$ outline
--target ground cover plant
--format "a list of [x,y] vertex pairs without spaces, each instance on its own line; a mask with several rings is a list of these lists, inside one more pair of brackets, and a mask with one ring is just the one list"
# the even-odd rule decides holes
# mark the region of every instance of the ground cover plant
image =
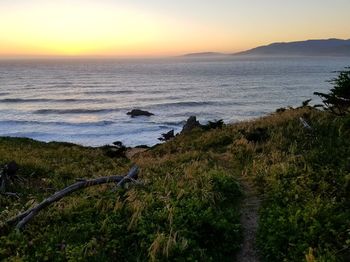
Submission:
[[[140,177],[143,184],[115,191],[113,185],[90,188],[73,194],[54,204],[40,213],[27,226],[23,232],[17,232],[3,225],[0,240],[0,255],[2,259],[14,260],[19,259],[32,261],[43,260],[57,261],[68,260],[85,260],[98,261],[116,258],[121,261],[165,260],[170,259],[180,260],[185,257],[191,259],[207,259],[211,260],[232,258],[240,243],[241,231],[239,223],[238,201],[241,192],[233,174],[209,161],[204,155],[200,158],[180,154],[163,156],[152,161],[138,163],[142,170]],[[54,143],[47,144],[27,139],[2,138],[0,142],[1,162],[16,161],[20,168],[19,174],[25,181],[20,184],[13,184],[8,190],[19,193],[19,199],[9,196],[0,196],[0,211],[2,223],[20,211],[32,206],[54,192],[82,177],[94,177],[125,173],[133,163],[124,158],[113,158],[106,156],[103,149],[86,148],[68,144]]]
[[[0,194],[0,258],[10,261],[23,260],[34,261],[41,260],[58,261],[75,260],[162,261],[234,261],[236,252],[242,243],[242,228],[240,224],[240,202],[245,193],[242,189],[242,181],[252,181],[258,190],[262,205],[260,213],[257,243],[262,261],[349,261],[350,225],[350,115],[335,115],[332,110],[318,110],[305,103],[302,107],[285,109],[262,118],[208,130],[198,128],[134,156],[132,160],[110,156],[103,148],[87,148],[65,143],[42,143],[28,139],[0,138],[0,165],[14,160],[20,166],[18,175],[25,180],[11,185],[7,190],[19,193],[19,198]],[[114,184],[86,189],[61,200],[40,213],[21,233],[4,225],[4,221],[41,200],[55,191],[74,182],[76,178],[124,174],[135,163],[141,168],[140,179],[143,183],[116,190]]]

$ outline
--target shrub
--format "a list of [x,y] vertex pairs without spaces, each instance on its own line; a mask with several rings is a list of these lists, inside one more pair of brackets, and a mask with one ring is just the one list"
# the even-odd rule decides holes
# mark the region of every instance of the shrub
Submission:
[[330,110],[334,114],[342,116],[350,112],[350,68],[346,68],[349,70],[340,71],[338,76],[330,81],[335,86],[329,91],[331,92],[327,93],[314,92],[314,94],[318,96],[322,99],[326,109]]

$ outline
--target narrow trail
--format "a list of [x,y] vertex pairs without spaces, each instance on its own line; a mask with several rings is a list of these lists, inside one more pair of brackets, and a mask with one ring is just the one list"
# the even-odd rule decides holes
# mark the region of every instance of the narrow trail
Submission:
[[253,185],[247,179],[243,178],[240,182],[245,194],[244,198],[241,205],[241,222],[243,229],[243,242],[241,250],[238,253],[236,257],[236,261],[241,262],[260,262],[257,252],[255,243],[258,224],[258,213],[260,205],[260,200],[258,197]]
[[130,160],[132,160],[133,157],[138,154],[144,152],[148,150],[144,148],[131,148],[127,150],[126,153],[126,157]]

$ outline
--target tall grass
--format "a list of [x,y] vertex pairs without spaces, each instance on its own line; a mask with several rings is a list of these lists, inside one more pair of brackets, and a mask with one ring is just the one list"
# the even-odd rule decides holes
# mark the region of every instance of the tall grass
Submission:
[[[196,261],[232,261],[241,243],[241,231],[239,205],[241,193],[239,178],[243,174],[256,184],[263,202],[260,212],[258,235],[258,245],[263,261],[346,261],[349,255],[350,233],[349,193],[350,189],[350,117],[339,118],[306,106],[298,109],[292,109],[247,122],[240,123],[209,131],[196,130],[138,155],[133,159],[141,168],[140,180],[143,184],[112,192],[113,185],[91,188],[67,197],[46,210],[31,222],[21,235],[12,231],[1,236],[0,257],[12,260],[71,260],[166,261]],[[1,138],[0,143],[0,162],[15,160],[21,165],[20,175],[26,178],[26,183],[11,189],[22,194],[20,200],[0,196],[0,215],[2,220],[26,208],[79,177],[92,177],[125,172],[132,165],[128,160],[108,158],[101,149],[87,148],[64,144],[46,144],[24,139]],[[305,129],[299,121],[301,116],[312,126],[312,130]]]
[[[193,260],[226,260],[233,257],[240,244],[241,234],[237,205],[240,194],[239,187],[230,171],[217,166],[195,151],[184,154],[157,154],[167,148],[166,144],[136,159],[142,170],[140,178],[143,184],[113,192],[113,185],[90,188],[67,197],[42,212],[30,223],[22,234],[13,231],[1,237],[0,257],[4,259],[43,260],[57,261],[66,260],[89,260],[96,261],[117,259],[123,261],[166,260],[180,260],[186,258]],[[0,139],[1,162],[16,160],[21,167],[19,175],[25,178],[26,182],[21,185],[12,186],[11,190],[19,192],[22,197],[18,200],[0,195],[2,221],[35,204],[56,190],[72,182],[79,177],[91,177],[122,173],[130,167],[131,163],[124,159],[113,159],[104,155],[103,150],[56,143],[47,144],[25,139],[4,138]]]

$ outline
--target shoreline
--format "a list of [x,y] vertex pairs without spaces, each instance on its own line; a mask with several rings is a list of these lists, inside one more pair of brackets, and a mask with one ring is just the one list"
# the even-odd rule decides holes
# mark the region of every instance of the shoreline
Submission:
[[[162,135],[162,133],[159,133],[156,139],[157,143],[148,144],[146,143],[142,143],[131,146],[124,144],[124,141],[118,139],[118,136],[109,143],[102,144],[94,146],[88,145],[67,141],[62,140],[60,141],[56,140],[52,140],[48,141],[24,136],[4,136],[0,135],[0,138],[10,138],[27,139],[32,140],[38,142],[49,144],[51,143],[56,144],[69,145],[82,147],[89,148],[102,148],[106,146],[112,146],[115,141],[120,142],[128,149],[147,148],[152,148],[165,143],[168,141],[160,141],[159,139]],[[272,111],[268,113],[261,113],[261,115],[253,117],[249,117],[246,119],[234,121],[224,122],[222,123],[226,126],[230,126],[252,121],[255,121],[272,115],[278,113],[276,108],[276,110]],[[214,118],[214,120],[208,120],[205,124],[201,124],[198,120],[198,127],[205,127],[210,123],[214,123],[222,120],[217,120],[218,118]],[[179,126],[176,128],[180,131],[177,133],[175,133],[175,136],[181,134],[181,131],[186,123],[186,119],[182,121],[183,125],[181,127]],[[290,109],[295,110],[301,107],[297,107],[293,108],[292,106],[288,106],[284,109]],[[176,130],[175,126],[174,128],[165,129],[168,131]]]
[[[41,142],[28,138],[0,137],[1,164],[16,161],[19,167],[19,176],[26,178],[23,184],[10,185],[8,192],[19,193],[19,198],[0,195],[6,209],[0,207],[0,216],[6,221],[21,211],[29,200],[39,202],[70,184],[95,178],[124,174],[135,164],[140,168],[139,185],[129,185],[120,190],[115,190],[115,185],[108,185],[85,190],[61,200],[40,215],[40,219],[33,219],[21,236],[25,241],[13,240],[11,228],[1,231],[3,239],[15,241],[6,242],[0,258],[20,256],[26,258],[33,256],[40,258],[47,256],[65,258],[72,253],[65,252],[93,242],[94,247],[92,255],[103,259],[104,255],[125,255],[128,261],[135,257],[135,251],[127,249],[131,243],[138,247],[138,252],[147,258],[155,254],[169,260],[189,254],[198,261],[205,257],[220,258],[231,256],[255,257],[256,247],[264,258],[273,256],[277,262],[284,259],[300,261],[306,255],[318,258],[339,258],[344,254],[331,252],[341,248],[345,242],[340,225],[346,226],[345,219],[347,210],[342,209],[348,186],[345,182],[347,163],[343,159],[350,156],[348,131],[340,128],[347,124],[348,118],[338,118],[336,122],[331,114],[308,106],[294,109],[287,109],[249,121],[226,125],[222,128],[207,130],[198,128],[152,148],[128,148],[123,157],[111,154],[102,147],[87,147],[65,142]],[[164,254],[161,249],[152,249],[155,243],[168,243],[168,237],[173,238],[172,232],[177,232],[176,240],[168,246],[174,253]],[[189,240],[192,246],[184,245],[182,253],[177,253],[177,243]],[[329,225],[320,231],[311,229],[317,228],[321,222]],[[316,247],[311,239],[323,239]],[[207,238],[207,230],[213,232],[213,238]],[[121,148],[120,143],[114,142],[115,149]],[[251,190],[244,187],[246,182],[252,186]],[[292,244],[285,249],[285,241]],[[80,257],[82,253],[76,253],[73,257]],[[130,227],[126,238],[124,231]],[[27,243],[36,243],[28,248]],[[263,202],[257,206],[258,198]],[[243,245],[242,253],[237,253]],[[310,216],[311,206],[314,215]],[[113,240],[113,246],[107,246]],[[249,194],[256,193],[256,198]]]

